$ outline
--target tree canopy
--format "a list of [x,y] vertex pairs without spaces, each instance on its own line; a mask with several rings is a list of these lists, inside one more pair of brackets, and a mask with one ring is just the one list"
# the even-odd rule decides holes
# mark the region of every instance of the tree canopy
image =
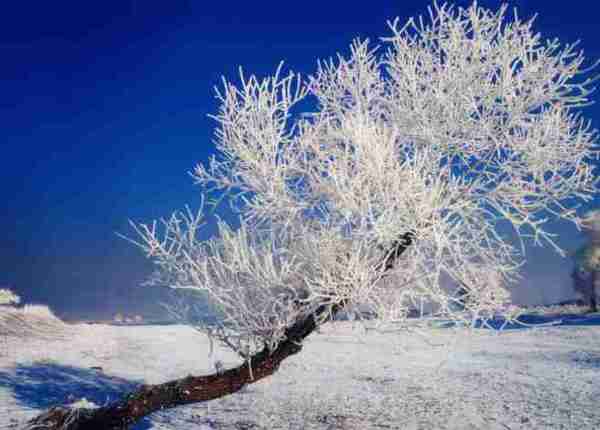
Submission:
[[[563,45],[557,40],[545,40],[533,30],[533,19],[508,17],[506,5],[494,12],[474,4],[465,9],[436,4],[429,9],[429,17],[388,23],[392,34],[376,46],[363,39],[352,42],[349,54],[318,63],[316,74],[305,78],[279,67],[274,75],[261,79],[241,73],[237,85],[224,79],[216,94],[221,107],[215,116],[217,155],[206,165],[197,165],[193,175],[204,195],[218,193],[238,212],[239,229],[220,219],[216,237],[202,241],[197,236],[208,213],[206,204],[197,212],[186,210],[154,224],[133,224],[139,236],[136,243],[143,248],[172,288],[204,290],[224,316],[219,324],[205,327],[208,332],[246,358],[266,347],[271,351],[286,338],[286,330],[324,307],[349,308],[356,304],[369,305],[383,320],[402,321],[418,299],[434,303],[437,314],[460,319],[466,314],[454,311],[452,293],[440,283],[444,276],[467,289],[469,318],[500,311],[508,298],[506,287],[516,277],[525,252],[498,231],[502,225],[512,227],[521,241],[526,238],[562,251],[547,228],[551,219],[565,219],[581,227],[579,204],[591,201],[599,185],[591,163],[597,157],[596,132],[578,109],[588,104],[595,76],[591,76],[576,45]],[[321,312],[317,324],[328,318]]]

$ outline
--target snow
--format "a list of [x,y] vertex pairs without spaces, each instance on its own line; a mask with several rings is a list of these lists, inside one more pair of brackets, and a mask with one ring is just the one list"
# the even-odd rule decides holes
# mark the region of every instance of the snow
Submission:
[[[156,429],[347,429],[600,429],[600,316],[561,316],[560,324],[537,327],[515,327],[503,331],[436,328],[426,325],[410,330],[368,331],[347,321],[330,324],[309,338],[302,352],[286,360],[274,376],[245,388],[239,393],[207,403],[182,407],[154,414],[137,425],[135,430]],[[217,360],[229,367],[239,363],[235,355],[220,349],[209,359],[209,343],[204,335],[187,326],[116,326],[79,324],[71,327],[67,338],[0,337],[0,412],[0,429],[20,423],[52,405],[76,403],[83,400],[98,405],[114,400],[141,383],[153,384],[188,375],[213,372]],[[546,323],[553,318],[536,314],[533,323]]]

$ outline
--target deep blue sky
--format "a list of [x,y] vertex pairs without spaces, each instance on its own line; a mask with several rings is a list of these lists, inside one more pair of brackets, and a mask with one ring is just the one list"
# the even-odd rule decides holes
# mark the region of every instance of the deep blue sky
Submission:
[[[3,204],[0,214],[0,285],[11,285],[28,300],[49,303],[60,313],[112,312],[118,308],[142,309],[143,295],[137,286],[150,269],[138,251],[115,235],[115,231],[128,232],[127,219],[148,221],[190,204],[197,205],[199,194],[186,173],[215,151],[211,140],[215,123],[206,116],[216,111],[213,89],[223,75],[234,79],[241,64],[246,71],[263,75],[272,72],[282,59],[291,69],[311,74],[318,58],[327,58],[345,49],[355,36],[372,38],[388,35],[385,20],[400,16],[403,21],[414,14],[425,13],[430,1],[371,1],[361,4],[344,1],[265,2],[207,2],[200,0],[145,1],[105,0],[96,2],[23,0],[0,5],[0,143],[1,147],[0,194]],[[598,16],[600,5],[584,0],[561,2],[519,0],[508,4],[518,7],[523,17],[539,11],[537,29],[546,36],[568,41],[580,40],[590,58],[600,58]],[[556,276],[566,283],[566,263],[548,253],[535,251],[525,274],[551,284]],[[562,243],[571,246],[581,240],[574,229],[557,228]],[[600,110],[595,107],[586,109],[598,128]],[[564,292],[533,292],[561,299]],[[480,1],[485,6],[497,7],[498,1]]]

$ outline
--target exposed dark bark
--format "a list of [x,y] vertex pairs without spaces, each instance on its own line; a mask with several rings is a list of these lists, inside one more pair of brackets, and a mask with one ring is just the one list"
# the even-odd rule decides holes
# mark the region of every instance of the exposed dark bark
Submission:
[[465,284],[461,282],[456,295],[457,297],[457,301],[460,306],[463,310],[467,308],[470,304],[471,299],[469,290]]
[[406,249],[412,244],[416,237],[415,232],[410,231],[401,235],[399,239],[393,242],[391,248],[387,253],[382,263],[384,270],[391,270],[393,267],[395,262]]
[[[64,407],[55,407],[28,422],[25,429],[74,430],[125,430],[142,418],[154,412],[183,405],[211,400],[235,393],[247,385],[258,381],[275,373],[286,358],[299,352],[302,348],[302,341],[317,329],[317,322],[323,318],[328,319],[345,306],[344,301],[331,305],[324,305],[318,308],[313,315],[297,322],[286,330],[286,337],[272,352],[266,348],[253,356],[249,362],[217,374],[202,376],[192,376],[155,385],[142,386],[118,402],[97,409],[79,409],[75,411]],[[393,246],[383,262],[386,271],[391,269],[396,260],[415,239],[414,233],[405,233]]]
[[592,270],[592,276],[591,274],[592,280],[590,299],[590,312],[598,312],[598,306],[597,302],[598,298],[597,294],[600,289],[600,272],[596,270]]
[[[45,424],[49,429],[90,430],[99,430],[126,429],[141,418],[153,412],[182,405],[216,399],[236,392],[246,385],[260,380],[274,373],[284,359],[300,351],[302,347],[301,341],[316,329],[315,316],[311,317],[297,323],[287,331],[287,337],[272,353],[265,349],[253,356],[251,360],[252,373],[246,363],[218,374],[203,376],[192,376],[155,385],[143,386],[117,403],[96,409],[79,409],[77,417],[73,417],[70,409],[57,407],[31,421],[29,426]],[[330,311],[324,307],[316,311],[322,314]],[[64,425],[69,419],[73,422],[67,426]]]

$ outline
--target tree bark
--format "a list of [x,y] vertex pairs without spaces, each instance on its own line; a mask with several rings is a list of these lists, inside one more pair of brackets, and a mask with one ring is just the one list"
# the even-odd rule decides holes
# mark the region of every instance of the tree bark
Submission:
[[[247,385],[258,381],[275,373],[282,361],[301,350],[303,340],[317,328],[314,315],[292,326],[288,331],[287,338],[271,353],[266,348],[253,356],[250,362],[251,372],[247,362],[235,368],[227,370],[222,373],[203,376],[192,376],[155,385],[143,386],[116,403],[94,409],[79,409],[75,412],[70,408],[56,407],[30,421],[26,428],[40,428],[60,430],[109,430],[126,429],[137,421],[150,413],[183,405],[211,400],[235,393]],[[331,312],[325,306],[318,310],[321,315],[325,312]]]
[[596,270],[592,270],[591,278],[590,305],[590,312],[598,312],[598,304],[597,302],[600,296],[600,271]]
[[[302,341],[317,329],[317,320],[324,317],[328,319],[346,305],[343,301],[332,305],[322,305],[310,316],[297,322],[286,330],[286,337],[272,352],[266,348],[253,356],[249,361],[237,367],[220,373],[203,376],[191,376],[155,385],[144,385],[118,402],[103,407],[91,409],[87,408],[75,409],[63,407],[55,407],[27,422],[24,430],[42,429],[51,430],[125,430],[142,418],[154,412],[183,405],[211,400],[237,392],[247,385],[258,381],[275,373],[285,359],[299,352],[302,348]],[[392,269],[394,261],[415,241],[414,233],[403,234],[400,240],[393,243],[392,248],[383,262],[386,270]]]

